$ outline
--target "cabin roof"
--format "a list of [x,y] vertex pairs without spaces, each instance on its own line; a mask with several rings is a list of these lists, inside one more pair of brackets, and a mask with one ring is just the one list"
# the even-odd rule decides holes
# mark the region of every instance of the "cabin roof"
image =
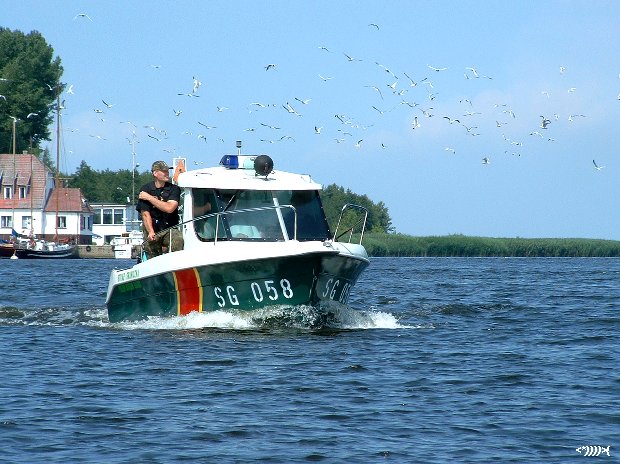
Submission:
[[298,174],[275,170],[267,176],[257,176],[253,169],[229,169],[222,166],[207,168],[189,171],[179,174],[178,183],[179,187],[243,190],[318,190],[322,188],[321,184],[314,182],[308,174]]

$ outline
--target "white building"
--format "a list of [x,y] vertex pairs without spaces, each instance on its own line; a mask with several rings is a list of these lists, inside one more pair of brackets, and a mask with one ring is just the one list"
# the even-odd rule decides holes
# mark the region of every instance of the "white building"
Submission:
[[113,238],[121,236],[132,230],[140,230],[141,222],[138,217],[138,213],[135,208],[135,205],[109,204],[91,204],[93,211],[93,233],[95,234],[93,238],[93,243],[97,245],[110,244]]
[[35,155],[25,152],[21,154],[0,154],[0,238],[9,239],[16,233],[28,236],[33,235],[39,238],[61,242],[74,242],[80,244],[90,244],[93,235],[92,228],[92,210],[79,188],[67,188],[56,184],[53,173]]

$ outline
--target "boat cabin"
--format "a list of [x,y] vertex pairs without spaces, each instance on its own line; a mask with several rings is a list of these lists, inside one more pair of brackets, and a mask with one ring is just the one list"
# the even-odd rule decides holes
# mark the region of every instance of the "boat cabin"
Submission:
[[185,249],[196,246],[204,242],[234,241],[265,242],[296,240],[301,241],[325,241],[331,236],[319,194],[321,187],[308,176],[275,171],[262,175],[257,174],[253,164],[257,156],[225,155],[218,167],[203,169],[182,173],[177,180],[183,192],[181,215],[184,233]]

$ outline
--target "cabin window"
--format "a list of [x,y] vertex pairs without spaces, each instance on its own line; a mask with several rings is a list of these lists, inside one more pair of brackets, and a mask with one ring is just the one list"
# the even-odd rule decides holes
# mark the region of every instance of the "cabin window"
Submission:
[[[215,193],[212,189],[193,189],[192,195],[193,203],[193,218],[199,218],[206,215],[220,211]],[[217,230],[218,240],[226,238],[226,232],[222,221],[218,221],[217,215],[199,219],[193,222],[196,234],[201,241],[213,241]]]
[[10,216],[0,216],[0,227],[5,228],[12,228],[13,226],[12,217]]
[[56,227],[60,229],[66,229],[67,227],[67,220],[66,216],[58,216],[56,222]]
[[[318,191],[274,191],[193,189],[194,218],[210,213],[225,212],[219,220],[215,216],[193,222],[196,233],[201,240],[213,240],[217,225],[218,239],[280,241],[285,239],[284,230],[289,240],[295,238],[295,210],[297,214],[297,239],[301,241],[314,240],[327,240],[330,236],[329,228],[323,210]],[[288,206],[294,206],[294,210]]]
[[12,188],[11,186],[5,186],[3,189],[4,195],[4,199],[11,199],[13,196],[12,192],[13,194]]
[[[278,241],[284,239],[281,223],[282,217],[274,207],[274,199],[271,191],[235,190],[219,190],[221,203],[227,212],[240,211],[226,215],[226,221],[230,235],[234,239],[260,239],[268,241]],[[256,210],[256,208],[270,208]]]
[[[331,236],[320,199],[318,191],[306,190],[300,190],[298,191],[274,191],[279,205],[293,205],[297,214],[297,239],[301,241],[314,240],[325,240]],[[293,239],[294,233],[294,213],[292,209],[282,209],[282,212],[289,237]]]
[[93,223],[94,224],[101,224],[101,212],[102,212],[100,208],[96,208],[95,210],[94,208]]

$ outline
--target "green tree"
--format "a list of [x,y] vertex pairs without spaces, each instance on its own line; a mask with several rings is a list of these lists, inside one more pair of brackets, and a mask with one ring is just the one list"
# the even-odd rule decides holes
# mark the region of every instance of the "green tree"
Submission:
[[135,204],[140,187],[152,179],[152,174],[149,172],[139,173],[136,171],[133,176],[131,170],[127,169],[116,171],[112,171],[108,169],[101,171],[94,170],[83,160],[80,164],[74,175],[70,177],[69,186],[75,188],[80,188],[83,193],[90,203],[107,203],[126,204],[129,197],[129,203]]
[[[335,184],[331,184],[324,189],[321,195],[325,212],[332,231],[336,226],[344,205],[349,203],[361,206],[368,210],[368,215],[366,229],[368,232],[389,233],[394,231],[389,213],[387,208],[383,202],[375,203],[370,200],[366,195],[355,194],[349,190]],[[354,210],[350,210],[344,215],[340,226],[339,231],[344,231],[349,227],[353,226],[359,217],[359,213]]]
[[56,97],[63,88],[59,81],[63,71],[59,57],[53,58],[53,50],[38,31],[33,31],[28,34],[0,27],[0,96],[0,153],[11,153],[13,148],[13,118],[18,119],[15,125],[16,153],[33,146],[38,148],[42,140],[50,140],[49,126],[53,123]]

